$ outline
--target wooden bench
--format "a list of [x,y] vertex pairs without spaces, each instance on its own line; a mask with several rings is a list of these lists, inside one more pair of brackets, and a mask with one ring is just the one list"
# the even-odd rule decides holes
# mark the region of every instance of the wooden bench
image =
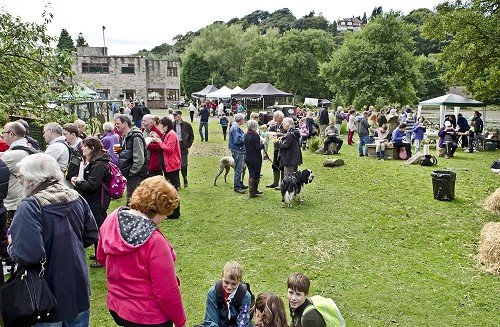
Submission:
[[[385,159],[399,159],[399,153],[398,149],[391,145],[386,145],[385,149],[384,158]],[[376,156],[376,145],[377,144],[373,143],[371,144],[367,144],[366,146],[368,150],[368,156],[371,157],[375,158]]]

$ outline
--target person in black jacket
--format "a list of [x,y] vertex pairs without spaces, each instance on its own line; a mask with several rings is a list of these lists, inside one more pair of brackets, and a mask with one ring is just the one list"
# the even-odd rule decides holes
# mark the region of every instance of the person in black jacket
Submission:
[[[111,175],[109,165],[110,157],[108,152],[104,150],[101,141],[93,137],[83,140],[83,154],[86,159],[83,171],[83,180],[78,177],[73,177],[71,181],[74,187],[88,203],[97,225],[99,229],[107,216],[107,210],[110,203],[110,196],[102,187],[102,183],[109,183]],[[90,266],[93,268],[102,267],[97,261]],[[97,240],[94,246],[97,250]],[[95,260],[95,253],[91,258]]]
[[298,166],[302,164],[302,155],[299,143],[300,133],[295,127],[293,119],[289,117],[283,118],[283,126],[287,133],[283,137],[279,138],[277,144],[280,150],[281,156],[280,164],[283,168],[284,176],[289,175],[298,170]]
[[290,314],[292,321],[289,327],[325,327],[325,322],[322,316],[315,308],[308,310],[306,314],[303,314],[305,309],[310,306],[312,306],[312,302],[308,299],[310,283],[310,279],[305,274],[296,272],[289,275],[287,283]]
[[[6,237],[7,214],[7,210],[4,205],[3,201],[7,195],[9,182],[10,173],[8,168],[6,164],[0,159],[0,234],[2,237]],[[0,269],[0,274],[1,278],[0,280],[0,284],[3,284],[4,280],[3,269],[3,265]],[[1,265],[1,259],[0,262]]]
[[262,139],[259,135],[257,131],[258,127],[258,122],[255,120],[249,120],[247,123],[247,132],[244,136],[245,154],[245,163],[248,168],[249,172],[249,197],[253,198],[263,193],[258,191],[258,187],[260,179],[260,174],[262,166],[262,157],[261,152],[266,142],[266,139]]

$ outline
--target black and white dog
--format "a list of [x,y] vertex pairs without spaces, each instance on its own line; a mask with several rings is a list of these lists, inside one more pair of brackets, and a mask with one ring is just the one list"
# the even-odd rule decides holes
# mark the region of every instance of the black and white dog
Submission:
[[282,197],[282,208],[284,208],[286,202],[289,208],[293,207],[292,206],[292,201],[295,197],[298,200],[299,204],[303,202],[303,199],[301,194],[301,190],[305,184],[308,184],[312,182],[314,177],[312,170],[308,169],[303,170],[295,172],[291,175],[288,175],[284,177],[280,186]]

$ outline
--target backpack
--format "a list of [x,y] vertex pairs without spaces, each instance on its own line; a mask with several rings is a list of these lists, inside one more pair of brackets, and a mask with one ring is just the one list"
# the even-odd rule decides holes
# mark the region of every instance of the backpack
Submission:
[[120,199],[125,191],[127,187],[127,179],[123,175],[120,170],[116,165],[109,161],[110,173],[110,179],[108,185],[102,183],[103,189],[109,194],[111,198],[116,199]]
[[308,298],[313,304],[308,306],[304,309],[302,316],[302,320],[306,313],[314,309],[318,311],[324,319],[326,327],[345,327],[345,322],[338,308],[335,303],[331,298],[327,298],[317,295]]
[[77,150],[65,143],[62,144],[65,144],[68,149],[69,153],[69,157],[67,167],[65,172],[64,173],[66,180],[70,181],[72,177],[78,177],[80,169],[80,165],[83,160],[83,157],[81,153]]
[[32,147],[20,145],[16,145],[18,146],[11,147],[10,150],[23,150],[27,152],[28,154],[29,155],[37,153],[40,153],[40,151]]
[[[245,282],[241,282],[236,291],[235,295],[231,301],[231,304],[239,313],[241,304],[242,304],[242,300],[247,291],[251,294],[251,304],[249,310],[250,320],[253,318],[253,310],[250,310],[254,305],[255,301],[255,297],[251,291],[250,284]],[[218,308],[222,308],[225,304],[224,299],[224,294],[222,286],[222,280],[219,280],[215,285],[217,304]],[[231,320],[238,318],[234,316]]]

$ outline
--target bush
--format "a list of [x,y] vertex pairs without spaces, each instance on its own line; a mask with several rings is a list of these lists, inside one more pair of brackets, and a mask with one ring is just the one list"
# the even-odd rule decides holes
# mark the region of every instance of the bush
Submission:
[[318,148],[319,150],[319,137],[313,137],[309,142],[309,149],[311,152],[315,152]]

